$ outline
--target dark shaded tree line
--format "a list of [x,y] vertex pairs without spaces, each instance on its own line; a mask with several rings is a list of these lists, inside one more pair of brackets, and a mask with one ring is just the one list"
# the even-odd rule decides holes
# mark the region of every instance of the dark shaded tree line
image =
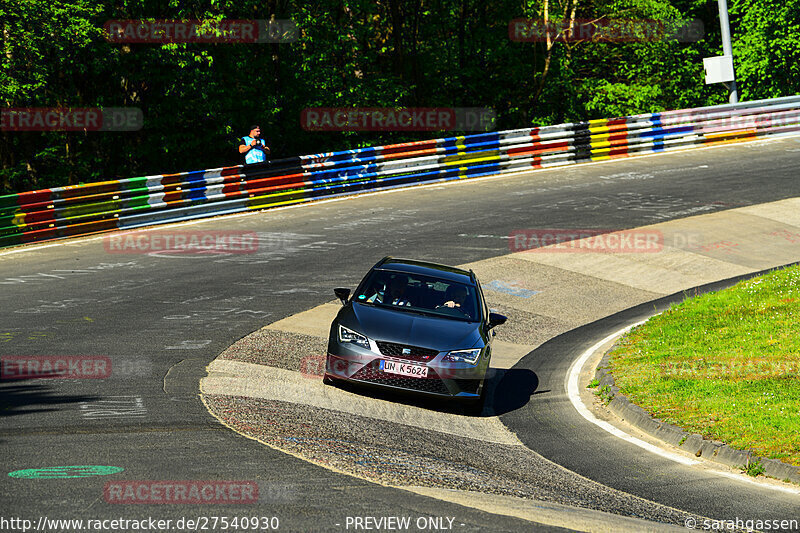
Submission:
[[[702,57],[721,54],[716,2],[712,0],[497,0],[322,0],[307,4],[292,0],[188,1],[171,7],[149,0],[88,1],[0,0],[0,98],[2,107],[135,107],[142,110],[145,126],[136,132],[36,132],[0,131],[0,194],[39,188],[239,164],[236,142],[252,123],[260,123],[276,157],[452,135],[460,132],[314,132],[301,129],[300,114],[307,107],[489,107],[497,113],[496,130],[725,103],[727,94],[721,86],[704,86]],[[730,0],[737,72],[743,100],[800,93],[800,0]],[[296,42],[256,44],[118,44],[105,39],[104,22],[127,19],[271,19],[292,19],[300,30]],[[694,43],[669,40],[615,43],[584,41],[515,42],[509,39],[508,24],[513,18],[562,19],[603,19],[699,20],[704,24],[705,36]]]

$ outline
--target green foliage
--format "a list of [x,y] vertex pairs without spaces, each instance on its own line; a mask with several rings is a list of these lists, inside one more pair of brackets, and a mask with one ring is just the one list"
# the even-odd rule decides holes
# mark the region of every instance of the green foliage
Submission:
[[[313,132],[302,130],[299,118],[304,107],[489,107],[496,111],[498,130],[722,103],[727,100],[723,87],[703,85],[702,58],[721,53],[716,8],[701,0],[548,0],[548,18],[561,19],[574,11],[577,18],[677,20],[701,19],[707,36],[696,43],[667,40],[612,43],[592,42],[515,42],[508,38],[508,23],[513,18],[543,18],[543,1],[329,0],[307,3],[290,0],[191,0],[184,2],[58,0],[0,0],[0,100],[3,107],[135,107],[143,110],[144,128],[138,132],[0,132],[0,194],[45,187],[238,164],[237,140],[252,122],[260,123],[276,157],[443,136],[443,132]],[[744,99],[800,93],[799,0],[734,0],[731,9],[736,60]],[[119,44],[106,41],[102,24],[118,19],[271,19],[293,19],[301,29],[298,42],[279,44]]]
[[800,465],[800,325],[798,315],[800,296],[800,267],[791,266],[739,283],[734,287],[684,300],[631,331],[617,342],[610,359],[616,384],[629,399],[658,418],[710,439],[723,441],[737,449],[751,449],[758,455]]
[[755,461],[750,461],[748,460],[747,464],[742,466],[741,469],[748,475],[752,477],[756,477],[765,473],[765,468],[760,459],[756,459]]
[[603,402],[604,406],[608,404],[613,400],[614,395],[612,393],[610,386],[605,385],[593,393]]
[[800,0],[734,0],[730,10],[735,25],[732,29],[736,38],[733,42],[736,72],[741,90],[741,97],[748,100],[783,96],[800,93]]

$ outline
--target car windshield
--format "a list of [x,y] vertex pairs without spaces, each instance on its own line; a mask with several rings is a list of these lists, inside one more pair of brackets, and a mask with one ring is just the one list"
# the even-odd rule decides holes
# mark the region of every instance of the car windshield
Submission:
[[422,275],[382,270],[374,270],[362,283],[354,297],[354,301],[404,311],[417,312],[461,320],[476,321],[480,319],[480,309],[475,287],[460,283]]

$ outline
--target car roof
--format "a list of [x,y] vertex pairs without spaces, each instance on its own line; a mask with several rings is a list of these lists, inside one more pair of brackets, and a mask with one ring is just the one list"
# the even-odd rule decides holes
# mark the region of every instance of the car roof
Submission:
[[408,259],[386,257],[373,267],[376,270],[384,270],[402,272],[412,274],[419,274],[462,283],[474,285],[476,280],[473,272],[445,265]]

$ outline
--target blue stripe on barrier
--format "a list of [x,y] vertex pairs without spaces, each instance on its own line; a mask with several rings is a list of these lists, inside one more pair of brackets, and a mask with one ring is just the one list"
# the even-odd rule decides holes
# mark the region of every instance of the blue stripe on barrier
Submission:
[[466,147],[466,143],[465,145],[463,140],[461,143],[457,137],[453,137],[442,140],[441,146],[448,149],[457,147],[461,146]]
[[450,144],[443,146],[445,155],[448,155],[456,153],[460,151],[476,155],[482,151],[488,151],[497,150],[501,147],[499,141],[494,140],[467,146],[461,145]]
[[499,170],[501,167],[499,162],[495,162],[487,164],[483,164],[472,167],[468,167],[466,175],[472,177],[480,173],[490,171],[488,172]]
[[181,176],[181,181],[191,183],[201,182],[205,182],[205,175],[206,171],[202,170],[200,171],[194,171],[188,172]]
[[[362,155],[367,155],[367,157],[374,155],[380,155],[385,147],[368,147],[357,149],[334,152],[321,153],[304,156],[300,156],[302,164],[321,161],[332,162],[346,161],[350,159],[358,158]],[[458,137],[455,136],[431,140],[438,146],[453,145],[461,138],[461,144],[468,146],[494,140],[500,140],[500,133],[491,132],[489,133],[482,133]]]
[[684,134],[685,133],[690,133],[694,131],[694,125],[688,125],[686,126],[680,126],[661,128],[663,127],[656,127],[649,131],[639,133],[639,137],[665,137]]
[[495,132],[490,132],[492,133],[487,133],[470,136],[469,144],[476,144],[490,143],[494,142],[499,144],[500,139],[500,135]]
[[195,201],[208,199],[206,197],[207,187],[203,187],[201,188],[197,188],[187,189],[183,191],[184,193],[183,198],[189,200]]

